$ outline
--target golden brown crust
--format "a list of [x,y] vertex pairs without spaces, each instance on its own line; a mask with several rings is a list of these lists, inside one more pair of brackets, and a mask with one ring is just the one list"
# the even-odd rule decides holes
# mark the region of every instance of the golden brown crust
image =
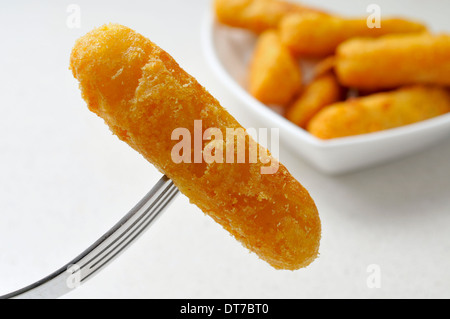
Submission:
[[321,233],[321,225],[316,206],[306,190],[292,177],[282,164],[274,175],[261,175],[261,167],[266,166],[259,161],[254,164],[185,163],[175,164],[171,157],[171,150],[178,141],[172,141],[171,134],[175,128],[186,128],[193,132],[194,120],[202,120],[204,128],[216,127],[222,130],[226,128],[242,128],[238,122],[192,77],[182,70],[170,56],[151,42],[128,28],[118,25],[110,24],[90,32],[76,43],[71,59],[71,68],[75,77],[79,80],[83,96],[92,110],[104,119],[116,135],[139,152],[162,172],[172,179],[183,194],[221,225],[248,248],[276,268],[292,270],[307,266],[317,257]]
[[286,118],[292,122],[305,129],[311,119],[322,109],[343,99],[343,89],[338,82],[334,74],[330,72],[316,78],[309,84],[305,88],[299,98],[295,101],[286,114]]
[[396,88],[400,86],[414,84],[433,84],[445,86],[450,86],[450,35],[433,35],[424,33],[415,35],[391,35],[376,39],[353,39],[342,44],[337,51],[335,70],[340,81],[344,85],[352,87],[371,90]]
[[293,57],[288,49],[282,44],[276,31],[270,30],[260,35],[251,61],[249,81],[249,90],[252,95],[264,104],[274,104],[283,106],[289,104],[301,89],[302,83],[302,76],[300,67],[298,61]]
[[229,26],[247,29],[256,33],[260,33],[270,29],[275,29],[281,20],[286,14],[294,12],[301,13],[310,13],[308,12],[322,13],[319,10],[308,7],[279,0],[215,0],[214,4],[216,15],[219,21],[220,22]]
[[398,127],[414,123],[435,117],[450,112],[450,94],[448,90],[443,88],[417,85],[410,87],[404,88],[391,92],[375,94],[360,98],[353,99],[332,105],[324,109],[315,116],[311,121],[308,127],[310,133],[322,139],[329,139],[369,133]]
[[335,16],[315,14],[314,13],[306,14],[291,13],[283,18],[279,26],[282,41],[291,51],[297,55],[315,57],[322,57],[334,54],[337,47],[343,42],[354,37],[379,37],[387,34],[398,33],[416,33],[426,31],[425,25],[418,23],[401,19],[383,19],[381,28],[368,28],[366,19],[347,19]]

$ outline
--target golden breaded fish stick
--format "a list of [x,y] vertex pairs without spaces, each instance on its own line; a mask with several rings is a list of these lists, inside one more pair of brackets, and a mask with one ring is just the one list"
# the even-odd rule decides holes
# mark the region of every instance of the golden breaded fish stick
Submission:
[[263,103],[270,104],[285,105],[291,102],[300,89],[302,84],[302,79],[301,70],[298,62],[291,54],[289,50],[282,44],[276,31],[270,30],[260,35],[251,61],[249,80],[249,92],[256,98]]
[[310,119],[326,106],[333,104],[341,100],[343,96],[343,91],[334,74],[328,73],[317,78],[307,85],[301,95],[290,108],[286,114],[286,118],[292,122],[305,129]]
[[446,89],[438,87],[424,86],[418,85],[384,93],[380,93],[360,98],[351,99],[345,102],[334,104],[324,109],[315,116],[311,121],[308,127],[310,133],[322,139],[329,139],[369,133],[398,127],[429,119],[450,112],[450,92]]
[[279,27],[282,40],[296,55],[321,57],[333,54],[338,46],[344,41],[354,37],[377,37],[388,34],[397,33],[414,33],[426,31],[425,25],[418,23],[401,19],[382,19],[381,28],[368,28],[366,19],[347,19],[335,16],[312,14],[288,14],[280,23]]
[[[71,56],[71,68],[74,75],[79,81],[83,96],[91,110],[104,119],[114,133],[140,153],[173,181],[182,193],[207,214],[220,224],[245,246],[276,268],[292,270],[307,266],[317,257],[321,233],[321,225],[316,206],[307,191],[291,175],[282,164],[274,174],[261,174],[261,168],[266,166],[259,160],[255,163],[234,163],[214,161],[200,161],[175,163],[171,154],[178,141],[172,141],[173,133],[180,129],[186,129],[194,135],[196,131],[195,120],[201,120],[203,128],[232,129],[245,131],[237,121],[191,76],[182,69],[171,56],[143,36],[124,26],[111,24],[94,30],[77,41]],[[229,139],[224,140],[217,138],[202,145],[204,153],[211,143],[223,142],[228,147]],[[256,143],[245,133],[249,140],[246,144],[247,152]]]
[[344,43],[338,48],[335,63],[335,68],[338,78],[343,85],[367,90],[387,89],[412,84],[433,84],[445,86],[450,86],[450,35],[433,35],[425,33],[416,35],[391,35],[376,39],[354,39]]
[[283,16],[289,13],[296,12],[302,13],[311,12],[321,13],[319,10],[300,5],[278,0],[215,0],[215,10],[217,18],[222,23],[234,27],[242,28],[250,30],[256,33],[260,33],[266,30],[276,28]]

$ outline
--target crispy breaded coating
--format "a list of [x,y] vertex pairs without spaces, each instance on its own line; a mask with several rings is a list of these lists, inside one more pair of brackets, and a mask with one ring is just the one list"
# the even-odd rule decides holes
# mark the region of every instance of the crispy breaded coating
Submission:
[[284,17],[280,23],[279,27],[281,38],[284,44],[289,47],[294,54],[303,56],[316,57],[323,57],[334,53],[339,44],[353,37],[379,37],[387,34],[398,33],[414,33],[426,31],[426,27],[422,24],[402,19],[382,19],[381,28],[369,28],[366,19],[348,19],[336,16],[315,14],[299,14],[293,13]]
[[338,48],[335,63],[335,70],[340,81],[343,85],[363,89],[373,90],[394,88],[405,85],[414,84],[433,84],[445,86],[450,86],[450,35],[433,35],[425,33],[413,35],[391,35],[376,39],[355,39],[345,42]]
[[270,30],[265,32],[259,37],[251,62],[249,80],[249,92],[262,103],[269,104],[285,105],[291,102],[300,89],[302,84],[302,79],[301,70],[298,61],[293,57],[288,49],[282,44],[276,31]]
[[289,109],[286,114],[286,118],[292,122],[305,129],[311,119],[321,110],[325,107],[340,101],[343,97],[343,89],[338,82],[334,74],[330,72],[329,73],[319,76],[306,86],[300,96]]
[[374,94],[366,97],[351,99],[345,102],[338,103],[325,108],[312,119],[308,127],[310,133],[322,139],[329,139],[363,134],[390,129],[426,120],[450,112],[450,92],[445,88],[417,85],[389,92]]
[[[172,141],[172,133],[179,128],[186,128],[194,134],[194,120],[202,120],[203,128],[217,128],[223,131],[227,128],[243,129],[239,123],[191,76],[182,69],[171,56],[147,39],[128,28],[117,24],[109,24],[94,30],[77,41],[71,56],[71,68],[75,77],[79,80],[82,94],[90,109],[105,120],[114,134],[134,148],[172,180],[183,194],[208,215],[221,225],[245,246],[275,268],[292,270],[307,266],[317,257],[321,233],[321,225],[316,206],[307,191],[292,176],[282,164],[274,174],[262,175],[261,169],[265,164],[261,162],[236,164],[215,162],[208,164],[204,161],[197,163],[175,163],[170,153],[177,141]],[[228,147],[228,140],[219,140]],[[246,146],[248,152],[251,144],[250,139]],[[218,141],[214,140],[202,146]]]
[[260,33],[266,30],[277,28],[280,21],[286,14],[294,12],[302,13],[313,12],[320,13],[319,10],[301,5],[278,0],[215,0],[214,4],[216,15],[219,21],[220,22],[229,26],[247,29],[256,33]]

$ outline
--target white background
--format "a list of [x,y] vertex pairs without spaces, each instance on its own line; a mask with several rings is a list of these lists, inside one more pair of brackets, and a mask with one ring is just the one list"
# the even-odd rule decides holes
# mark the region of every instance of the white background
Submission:
[[[174,56],[184,68],[198,79],[245,127],[257,127],[250,114],[245,114],[239,104],[220,83],[205,61],[201,44],[201,28],[211,1],[199,0],[129,1],[2,1],[0,13],[0,111],[0,295],[22,287],[49,274],[79,254],[118,221],[159,180],[160,174],[138,154],[112,135],[102,121],[88,111],[68,67],[70,52],[75,40],[93,28],[108,22],[117,22],[129,26],[148,37]],[[450,298],[450,140],[421,153],[386,165],[339,177],[323,176],[283,147],[280,159],[309,191],[317,203],[323,223],[323,235],[320,258],[308,268],[294,272],[274,270],[246,250],[208,217],[181,196],[148,232],[122,256],[96,277],[66,297],[71,298],[351,298]],[[448,1],[385,1],[377,1],[385,13],[406,15],[428,21],[433,30],[450,30]],[[364,15],[369,1],[307,1],[340,13]],[[81,29],[71,29],[66,26],[67,6],[74,2],[81,7]],[[370,289],[367,285],[368,265],[377,264],[381,270],[381,289]]]

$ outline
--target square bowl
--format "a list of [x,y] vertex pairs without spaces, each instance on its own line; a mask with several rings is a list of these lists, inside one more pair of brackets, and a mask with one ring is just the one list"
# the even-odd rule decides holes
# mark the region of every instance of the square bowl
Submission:
[[431,119],[417,123],[393,129],[363,135],[327,140],[318,139],[303,129],[294,124],[272,109],[251,96],[246,90],[245,85],[248,69],[248,64],[254,48],[256,37],[248,32],[222,25],[217,22],[212,12],[208,12],[205,18],[202,37],[203,47],[207,60],[212,70],[226,87],[254,117],[259,124],[268,128],[280,128],[280,143],[322,172],[329,174],[341,174],[359,170],[394,160],[415,153],[450,137],[450,113]]

